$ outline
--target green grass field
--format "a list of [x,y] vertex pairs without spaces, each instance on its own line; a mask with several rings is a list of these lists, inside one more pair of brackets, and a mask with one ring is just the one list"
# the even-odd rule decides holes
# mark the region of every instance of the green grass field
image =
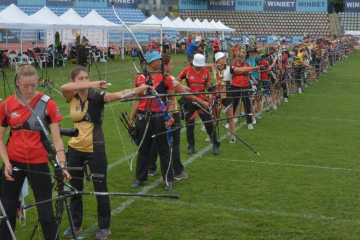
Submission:
[[[181,140],[182,160],[189,178],[174,182],[174,189],[171,193],[180,194],[180,199],[124,197],[111,197],[112,218],[110,239],[359,239],[360,231],[359,199],[360,195],[359,189],[360,163],[358,159],[358,131],[360,115],[358,110],[359,86],[357,68],[360,63],[360,54],[358,50],[346,59],[350,65],[343,61],[334,66],[335,70],[321,76],[315,86],[309,86],[302,94],[302,100],[296,95],[273,112],[272,117],[264,111],[262,120],[258,120],[253,130],[247,130],[243,118],[238,126],[237,134],[262,155],[258,156],[238,141],[231,145],[227,142],[224,130],[220,129],[221,140],[220,156],[212,156],[212,145],[205,141],[206,132],[201,132],[196,143],[196,155],[186,155],[187,147],[186,135],[183,131]],[[108,187],[110,192],[124,192],[158,194],[166,194],[161,176],[151,177],[140,190],[130,188],[135,176],[130,173],[129,159],[136,149],[136,145],[131,145],[127,132],[118,120],[121,110],[130,112],[131,104],[115,102],[107,105],[103,126],[109,163],[108,176]],[[107,69],[106,80],[111,83],[125,83],[109,86],[108,91],[113,92],[134,87],[131,83],[135,76],[130,59],[98,64],[103,79]],[[97,228],[96,200],[95,196],[83,196],[85,217],[82,225],[84,232],[79,235],[84,239],[93,239]],[[24,227],[17,224],[16,235],[18,239],[29,239],[35,222],[34,209],[28,209],[27,214],[27,221]],[[69,109],[64,98],[54,91],[51,96],[57,103],[64,117],[61,127],[73,127],[69,116]],[[73,65],[68,65],[59,69],[49,69],[50,79],[55,81],[60,86],[68,81],[68,75]],[[177,76],[185,65],[185,55],[172,55],[175,62],[173,75]],[[65,212],[60,233],[70,226]],[[8,77],[13,86],[14,70],[6,70]],[[95,65],[91,71],[91,80],[98,80]],[[119,124],[125,149],[117,132],[115,121]],[[93,190],[92,184],[87,182],[85,190]],[[33,196],[27,196],[26,203],[33,203]],[[0,97],[4,99],[3,86],[0,90]],[[65,145],[69,138],[63,137]],[[197,134],[199,126],[194,130]]]

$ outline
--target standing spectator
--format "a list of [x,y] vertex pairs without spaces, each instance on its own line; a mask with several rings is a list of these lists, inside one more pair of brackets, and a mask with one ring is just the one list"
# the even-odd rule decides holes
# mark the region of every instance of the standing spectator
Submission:
[[167,37],[165,37],[165,45],[166,43],[165,49],[166,53],[169,53],[171,49],[171,46],[172,38],[170,34],[169,33]]
[[248,36],[245,37],[245,41],[246,51],[249,47],[249,42],[250,40]]
[[177,52],[180,53],[181,53],[181,46],[184,42],[184,39],[178,34],[176,38],[176,44]]
[[90,55],[92,52],[92,50],[87,51],[85,47],[88,45],[88,40],[83,38],[82,40],[82,44],[80,45],[78,49],[77,60],[77,65],[82,65],[80,66],[86,67],[87,63],[87,58],[89,53]]
[[58,31],[55,33],[55,50],[57,50],[59,54],[63,54],[62,51],[62,47],[60,39],[60,35]]
[[235,44],[234,48],[233,49],[233,58],[237,58],[236,57],[237,52],[239,52],[238,48],[239,46],[239,44]]
[[217,33],[215,40],[214,38],[213,43],[214,57],[216,53],[220,51],[220,45],[218,39],[219,39],[219,35]]
[[186,53],[189,66],[190,66],[192,61],[194,52],[198,49],[201,43],[201,38],[202,37],[198,36],[194,39],[196,40],[190,44],[187,48]]
[[157,39],[153,39],[152,41],[152,45],[149,47],[149,51],[153,50],[157,50],[161,56],[161,50],[159,46],[158,47],[158,43]]
[[191,41],[191,36],[189,36],[187,40],[187,46],[189,46],[191,44],[192,40]]
[[207,37],[205,40],[204,46],[205,56],[205,62],[207,63],[208,58],[208,54],[209,40]]

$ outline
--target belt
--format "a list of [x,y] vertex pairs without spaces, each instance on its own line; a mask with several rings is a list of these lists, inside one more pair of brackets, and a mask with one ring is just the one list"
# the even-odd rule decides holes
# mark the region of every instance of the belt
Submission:
[[[137,117],[139,120],[146,119],[146,116],[149,116],[146,114],[139,113],[138,112]],[[164,116],[164,113],[154,113],[150,116],[153,118],[160,117]]]

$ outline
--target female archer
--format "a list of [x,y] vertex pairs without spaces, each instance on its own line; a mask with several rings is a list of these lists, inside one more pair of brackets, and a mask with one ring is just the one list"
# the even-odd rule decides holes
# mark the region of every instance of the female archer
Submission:
[[[108,192],[106,181],[107,171],[107,159],[105,151],[104,135],[102,129],[102,123],[105,103],[116,101],[128,96],[133,96],[147,90],[150,86],[144,86],[130,90],[113,93],[93,91],[95,89],[102,90],[107,89],[106,81],[101,81],[89,82],[89,74],[84,66],[75,66],[70,73],[70,83],[66,84],[61,87],[62,92],[70,107],[70,115],[74,123],[75,128],[79,129],[79,135],[70,139],[68,145],[68,163],[69,167],[80,167],[84,166],[84,162],[87,161],[91,172],[106,176],[97,180],[102,182],[93,182],[95,191],[100,192]],[[97,196],[98,224],[99,229],[95,235],[95,239],[106,239],[111,232],[109,228],[110,226],[111,211],[110,207],[109,196]],[[74,195],[70,201],[70,205],[74,222],[75,232],[79,234],[82,230],[83,208],[82,195]],[[82,179],[73,179],[69,181],[73,187],[80,191],[84,188]],[[68,228],[63,234],[64,237],[73,238],[72,229]],[[79,171],[71,171],[74,177],[83,178],[83,172]]]
[[[4,162],[3,171],[3,176],[5,176],[1,183],[1,201],[9,218],[12,229],[15,230],[19,194],[23,185],[26,176],[33,190],[34,196],[37,202],[48,200],[52,198],[50,171],[48,165],[48,151],[45,146],[46,138],[37,120],[30,110],[25,104],[23,100],[35,111],[45,127],[50,129],[59,164],[60,166],[64,166],[66,162],[63,142],[60,135],[59,122],[63,119],[60,112],[55,103],[50,97],[40,92],[36,91],[38,84],[38,75],[36,69],[26,63],[21,63],[16,72],[16,87],[21,95],[15,94],[3,101],[0,107],[0,155]],[[37,206],[39,217],[38,221],[40,221],[45,239],[50,240],[57,239],[57,225],[51,202],[47,202]],[[11,240],[12,237],[4,218],[2,219],[0,229],[0,240]],[[10,127],[10,136],[5,147],[4,141],[6,127]],[[70,178],[70,175],[64,170],[65,177]],[[19,169],[19,171],[14,171],[14,168]],[[41,174],[35,172],[46,173]]]

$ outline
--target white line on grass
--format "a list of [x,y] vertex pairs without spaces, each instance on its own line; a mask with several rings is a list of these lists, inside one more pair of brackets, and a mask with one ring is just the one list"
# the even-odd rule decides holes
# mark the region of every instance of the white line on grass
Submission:
[[326,167],[310,165],[289,164],[284,163],[268,162],[259,162],[252,160],[251,161],[247,160],[240,160],[222,159],[214,158],[204,157],[204,159],[208,159],[220,161],[231,161],[236,162],[253,163],[262,164],[279,165],[297,167],[314,168],[325,169],[333,170],[350,171],[356,171],[360,172],[360,169],[352,169],[342,168],[330,167]]
[[[320,215],[304,214],[292,213],[273,211],[259,210],[261,209],[244,208],[232,207],[218,206],[203,204],[197,204],[186,202],[176,200],[176,205],[181,205],[186,207],[203,208],[209,209],[209,208],[232,212],[245,212],[253,214],[268,215],[273,215],[285,217],[290,217],[310,219],[317,220],[322,220],[339,222],[346,223],[360,224],[360,220],[340,219],[339,217],[335,217]],[[167,205],[174,204],[169,201],[161,201],[161,202],[155,199],[143,198],[139,198],[138,200],[144,201],[148,201],[157,203],[165,205]]]
[[[201,150],[186,161],[182,165],[186,166],[191,163],[195,160],[200,157],[205,153],[210,150],[213,146],[214,145],[210,144],[209,145]],[[120,213],[132,203],[133,203],[136,198],[139,198],[137,197],[132,197],[126,201],[119,206],[119,207],[114,210],[113,209],[110,215],[115,216]],[[158,186],[159,184],[163,182],[163,180],[161,176],[160,178],[155,181],[151,185],[143,187],[143,189],[137,194],[145,194],[150,190]],[[85,237],[94,232],[97,228],[97,222],[95,223],[80,234],[81,237]],[[236,126],[235,132],[247,123],[243,122],[237,128]],[[227,134],[225,134],[218,140],[221,141],[227,138]]]

